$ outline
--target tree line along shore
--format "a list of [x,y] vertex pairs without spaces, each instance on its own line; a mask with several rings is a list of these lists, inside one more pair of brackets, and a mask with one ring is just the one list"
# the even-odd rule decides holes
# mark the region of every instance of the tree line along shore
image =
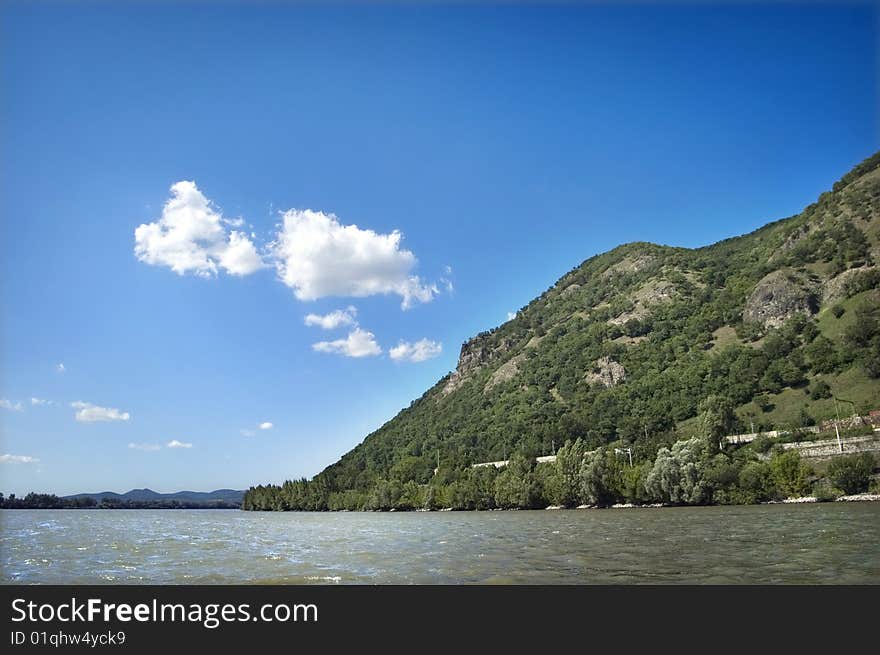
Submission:
[[[864,493],[880,494],[880,481],[876,480],[877,458],[872,452],[844,454],[812,462],[784,444],[817,435],[790,434],[779,438],[761,436],[744,445],[725,445],[711,426],[715,410],[709,402],[703,415],[703,436],[681,440],[659,448],[653,457],[643,457],[619,443],[589,451],[583,439],[568,441],[557,451],[555,461],[540,464],[532,453],[516,452],[503,467],[483,466],[454,469],[439,467],[429,481],[420,482],[392,477],[381,479],[368,491],[334,490],[313,481],[301,480],[249,488],[241,505],[244,510],[366,511],[526,509],[629,506],[754,504],[807,498],[821,502]],[[872,434],[870,426],[861,431]]]

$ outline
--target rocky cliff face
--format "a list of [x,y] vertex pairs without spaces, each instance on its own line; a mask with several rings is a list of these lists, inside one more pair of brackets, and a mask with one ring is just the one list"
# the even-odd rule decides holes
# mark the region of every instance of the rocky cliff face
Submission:
[[818,311],[817,284],[805,275],[781,270],[772,272],[760,280],[746,302],[743,314],[743,322],[759,323],[765,327],[778,327],[798,312],[810,316]]
[[441,391],[441,396],[446,396],[460,387],[466,380],[485,366],[502,358],[515,346],[514,340],[507,338],[496,342],[491,339],[490,335],[482,334],[464,343],[461,348],[459,360],[456,369],[451,375]]

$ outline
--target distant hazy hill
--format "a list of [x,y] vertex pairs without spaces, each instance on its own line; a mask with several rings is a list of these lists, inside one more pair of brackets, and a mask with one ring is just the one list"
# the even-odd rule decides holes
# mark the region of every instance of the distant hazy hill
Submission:
[[182,491],[171,493],[159,493],[149,489],[134,489],[122,494],[111,492],[84,493],[65,496],[66,499],[92,498],[99,502],[105,498],[123,501],[173,501],[207,503],[221,501],[234,504],[241,503],[245,491],[228,489],[223,489],[207,492]]
[[[502,325],[464,342],[456,369],[309,483],[298,482],[277,490],[259,488],[245,499],[245,508],[360,508],[390,485],[416,483],[428,494],[453,489],[472,463],[506,459],[515,451],[531,456],[550,453],[569,440],[581,439],[590,449],[614,444],[632,448],[637,461],[651,461],[659,447],[698,433],[700,406],[710,397],[717,406],[730,408],[724,430],[791,429],[835,416],[834,395],[852,401],[859,413],[880,407],[880,185],[879,152],[850,171],[798,215],[773,222],[749,234],[696,249],[633,242],[584,261]],[[841,412],[852,413],[853,405],[843,404]]]

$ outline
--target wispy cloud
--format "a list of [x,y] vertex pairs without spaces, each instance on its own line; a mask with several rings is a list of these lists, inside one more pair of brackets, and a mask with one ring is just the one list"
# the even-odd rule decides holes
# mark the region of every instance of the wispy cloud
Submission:
[[248,429],[243,429],[239,431],[242,435],[243,436],[248,437],[252,437],[256,434],[254,430]]
[[259,429],[262,430],[269,430],[273,428],[274,427],[272,422],[270,422],[266,421],[259,424]]
[[343,355],[343,356],[356,358],[381,355],[382,350],[376,341],[374,333],[357,328],[350,332],[347,338],[331,341],[324,341],[313,344],[312,348],[318,352]]
[[58,363],[56,366],[56,371],[60,373],[64,373],[66,370],[64,363]]
[[442,351],[442,344],[438,342],[426,339],[422,339],[413,343],[402,341],[396,346],[389,349],[389,354],[392,360],[411,362],[415,363],[422,362],[440,355]]
[[41,406],[54,405],[55,403],[54,401],[35,397],[30,397],[30,404],[33,406]]
[[129,443],[127,448],[142,451],[157,451],[161,449],[161,446],[157,444],[141,443]]
[[175,439],[170,441],[165,445],[169,448],[177,449],[181,448],[186,449],[192,448],[193,443],[187,443],[179,441]]
[[14,403],[7,399],[3,398],[4,399],[0,399],[0,408],[7,409],[7,410],[20,412],[23,411],[23,406],[21,402],[16,402]]
[[23,464],[38,463],[39,459],[31,456],[21,455],[4,454],[0,456],[0,463]]
[[350,306],[343,310],[336,310],[324,315],[311,313],[305,316],[304,322],[306,326],[317,326],[323,329],[328,330],[337,328],[341,326],[356,324],[356,318],[357,310],[354,306]]
[[130,414],[114,408],[107,408],[80,401],[70,403],[71,408],[78,410],[75,415],[75,419],[79,422],[98,422],[121,421],[128,421],[130,418]]

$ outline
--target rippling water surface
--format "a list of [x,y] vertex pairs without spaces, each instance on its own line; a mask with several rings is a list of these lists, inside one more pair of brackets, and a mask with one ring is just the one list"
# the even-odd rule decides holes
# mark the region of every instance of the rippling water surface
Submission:
[[11,583],[511,583],[880,583],[880,503],[834,503],[815,505],[549,511],[442,513],[260,513],[214,510],[0,510],[0,581]]

